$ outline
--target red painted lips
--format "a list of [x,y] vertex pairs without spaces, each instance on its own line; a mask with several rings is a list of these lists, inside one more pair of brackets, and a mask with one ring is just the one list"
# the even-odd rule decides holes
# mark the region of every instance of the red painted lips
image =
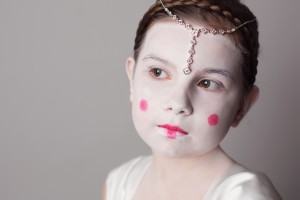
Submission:
[[175,132],[179,132],[183,134],[188,135],[188,132],[184,130],[177,126],[173,126],[168,124],[164,124],[162,125],[158,125],[158,127],[164,128],[170,131]]

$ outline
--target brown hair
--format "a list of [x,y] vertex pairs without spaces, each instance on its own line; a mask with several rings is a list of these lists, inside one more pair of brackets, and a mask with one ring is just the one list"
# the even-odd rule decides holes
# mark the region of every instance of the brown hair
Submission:
[[[220,29],[224,29],[228,30],[240,25],[245,22],[255,18],[255,17],[248,7],[243,4],[238,0],[183,0],[164,0],[164,4],[176,15],[183,19],[192,19],[205,24],[213,28]],[[259,42],[258,39],[258,26],[257,21],[248,24],[242,27],[233,33],[229,34],[230,37],[238,48],[240,49],[243,59],[241,66],[241,70],[243,75],[243,93],[247,94],[253,86],[257,72]],[[137,60],[145,38],[147,31],[151,25],[153,23],[157,20],[164,18],[169,17],[163,8],[159,0],[157,0],[144,15],[139,24],[136,34],[134,49],[134,59]]]

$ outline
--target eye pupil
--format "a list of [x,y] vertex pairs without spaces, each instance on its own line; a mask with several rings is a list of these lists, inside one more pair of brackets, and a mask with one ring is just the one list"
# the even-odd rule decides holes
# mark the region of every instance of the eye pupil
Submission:
[[153,71],[155,76],[160,76],[161,74],[161,69],[154,69],[154,71]]
[[203,80],[201,83],[202,86],[206,88],[208,88],[210,85],[210,81],[208,80]]

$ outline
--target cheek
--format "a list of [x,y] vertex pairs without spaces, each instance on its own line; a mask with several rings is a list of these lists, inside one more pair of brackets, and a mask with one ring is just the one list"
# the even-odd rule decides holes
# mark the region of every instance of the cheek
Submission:
[[140,101],[140,107],[141,111],[145,111],[143,112],[147,111],[148,107],[148,103],[147,100],[143,99]]
[[216,126],[218,124],[219,120],[219,116],[217,114],[213,114],[209,116],[208,119],[208,124],[212,126]]

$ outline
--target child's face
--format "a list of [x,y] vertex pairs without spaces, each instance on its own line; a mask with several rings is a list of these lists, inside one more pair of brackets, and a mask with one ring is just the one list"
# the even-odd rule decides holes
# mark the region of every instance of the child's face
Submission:
[[190,156],[201,155],[208,152],[218,146],[227,133],[230,127],[237,119],[240,107],[242,81],[239,67],[241,56],[239,51],[228,37],[208,34],[198,36],[195,48],[194,61],[192,65],[192,73],[184,76],[183,69],[187,66],[188,53],[192,37],[187,30],[173,22],[166,22],[157,22],[148,30],[134,73],[134,60],[129,58],[127,64],[127,71],[130,79],[131,89],[132,112],[134,124],[140,136],[152,149],[156,153],[169,156]]

